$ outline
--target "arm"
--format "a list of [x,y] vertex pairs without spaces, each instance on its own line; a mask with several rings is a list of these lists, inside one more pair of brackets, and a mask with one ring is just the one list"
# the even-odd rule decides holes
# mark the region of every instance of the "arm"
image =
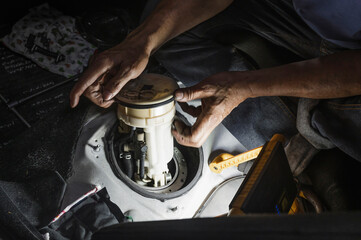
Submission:
[[159,3],[154,11],[130,36],[140,35],[143,38],[149,39],[147,43],[149,52],[151,53],[155,51],[167,41],[188,30],[202,22],[212,17],[223,10],[230,5],[233,0],[215,0],[211,1],[203,0],[192,0],[180,1],[174,0],[172,1],[166,0]]
[[[181,104],[182,109],[194,116],[198,118],[196,122],[191,128],[180,122],[175,122],[176,129],[173,130],[173,134],[178,142],[184,145],[198,147],[202,145],[208,136],[219,123],[236,107],[246,99],[250,98],[266,96],[289,96],[320,99],[349,97],[350,96],[361,95],[361,50],[352,50],[339,53],[328,56],[261,70],[240,72],[227,72],[216,74],[189,88],[180,89],[175,93],[176,98]],[[202,106],[197,108],[191,107],[184,103],[195,99],[202,99]]]
[[112,99],[128,81],[137,77],[143,72],[148,62],[149,56],[167,41],[187,30],[208,19],[225,9],[233,0],[163,0],[158,5],[151,15],[137,28],[131,33],[127,37],[123,42],[116,46],[99,54],[94,56],[86,71],[82,75],[70,94],[70,103],[73,108],[78,104],[79,97],[83,94],[95,103],[103,107],[109,107],[112,103]]
[[274,68],[260,70],[253,73],[253,81],[249,81],[249,87],[251,91],[251,97],[268,96],[290,96],[319,99],[338,98],[361,95],[361,50],[355,50],[342,52],[327,56],[309,60],[290,64]]

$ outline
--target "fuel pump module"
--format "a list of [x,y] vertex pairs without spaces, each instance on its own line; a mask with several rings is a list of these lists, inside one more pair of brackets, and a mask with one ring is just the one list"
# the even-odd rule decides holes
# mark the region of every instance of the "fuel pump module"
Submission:
[[173,138],[171,133],[172,123],[175,117],[187,123],[186,118],[177,112],[173,95],[178,86],[177,82],[173,79],[164,75],[147,73],[143,74],[127,83],[115,98],[117,103],[116,115],[117,120],[105,136],[107,159],[115,175],[133,190],[143,196],[163,200],[179,197],[191,189],[200,178],[203,166],[202,148],[192,148],[179,145]]
[[129,134],[130,139],[119,146],[125,160],[128,161],[132,159],[135,164],[135,172],[134,178],[138,183],[155,187],[165,186],[172,178],[167,165],[173,159],[173,137],[171,134],[171,125],[175,115],[175,104],[173,94],[178,87],[177,83],[172,79],[165,76],[154,74],[145,74],[129,82],[120,92],[116,97],[118,104],[117,114],[119,121],[119,132]]

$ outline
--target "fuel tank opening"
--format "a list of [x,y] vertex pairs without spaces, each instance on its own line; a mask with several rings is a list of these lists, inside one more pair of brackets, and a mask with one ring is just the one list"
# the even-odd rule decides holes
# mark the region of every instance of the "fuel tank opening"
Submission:
[[147,178],[142,171],[142,167],[146,170],[148,166],[142,166],[142,145],[137,145],[139,139],[138,135],[142,133],[142,129],[132,128],[130,133],[119,133],[119,124],[117,121],[106,135],[106,140],[107,144],[105,147],[107,159],[116,177],[129,186],[134,191],[146,197],[164,200],[178,197],[190,190],[200,178],[203,166],[203,159],[202,148],[193,148],[180,145],[174,140],[173,157],[167,164],[169,171],[167,175],[166,184],[162,186],[154,186],[154,180]]

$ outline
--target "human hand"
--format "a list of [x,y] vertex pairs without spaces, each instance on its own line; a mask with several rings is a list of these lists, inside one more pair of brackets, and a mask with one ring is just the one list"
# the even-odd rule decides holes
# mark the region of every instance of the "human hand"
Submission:
[[150,53],[142,42],[129,40],[124,40],[122,43],[112,48],[98,54],[93,55],[87,68],[71,91],[70,96],[70,104],[72,108],[76,107],[82,94],[98,105],[105,108],[109,107],[113,102],[112,98],[116,95],[127,82],[139,76],[144,71],[149,59]]
[[[178,143],[186,146],[199,147],[203,144],[209,135],[220,122],[236,107],[242,102],[249,97],[251,97],[251,93],[247,82],[247,78],[239,78],[242,76],[242,72],[224,72],[212,76],[191,87],[179,89],[175,92],[175,97],[183,111],[198,119],[192,127],[185,125],[183,122],[175,120],[174,122],[175,128],[171,131]],[[191,106],[185,102],[201,98],[201,105],[197,107]]]

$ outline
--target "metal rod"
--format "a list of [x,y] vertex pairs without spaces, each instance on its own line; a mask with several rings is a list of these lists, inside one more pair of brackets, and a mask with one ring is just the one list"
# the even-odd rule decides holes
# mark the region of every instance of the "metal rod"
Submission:
[[31,125],[26,121],[27,120],[23,118],[18,111],[14,108],[10,108],[10,109],[23,123],[29,128],[31,128]]
[[245,175],[239,175],[226,180],[221,183],[214,188],[212,190],[208,195],[196,212],[193,216],[192,218],[196,218],[200,216],[200,215],[207,206],[209,203],[213,198],[216,192],[222,187],[228,183],[232,181],[239,180],[239,179],[243,179],[247,176]]
[[9,107],[9,105],[8,105],[6,100],[0,93],[0,98],[7,106],[24,124],[29,128],[31,128],[31,125],[27,122],[25,118],[21,116],[19,112],[13,107]]
[[51,90],[58,87],[63,85],[69,82],[74,81],[79,78],[79,76],[82,74],[76,74],[76,75],[61,82],[53,85],[36,93],[26,97],[19,100],[16,100],[11,102],[7,104],[9,108],[12,108],[18,106],[18,105],[23,103],[38,96]]
[[31,126],[27,120],[15,109],[15,107],[27,101],[45,93],[49,91],[65,84],[69,82],[74,81],[79,78],[80,74],[78,74],[74,76],[54,85],[40,91],[36,93],[26,97],[19,100],[11,101],[13,102],[8,103],[4,97],[0,94],[0,98],[15,115],[29,128],[31,127]]

